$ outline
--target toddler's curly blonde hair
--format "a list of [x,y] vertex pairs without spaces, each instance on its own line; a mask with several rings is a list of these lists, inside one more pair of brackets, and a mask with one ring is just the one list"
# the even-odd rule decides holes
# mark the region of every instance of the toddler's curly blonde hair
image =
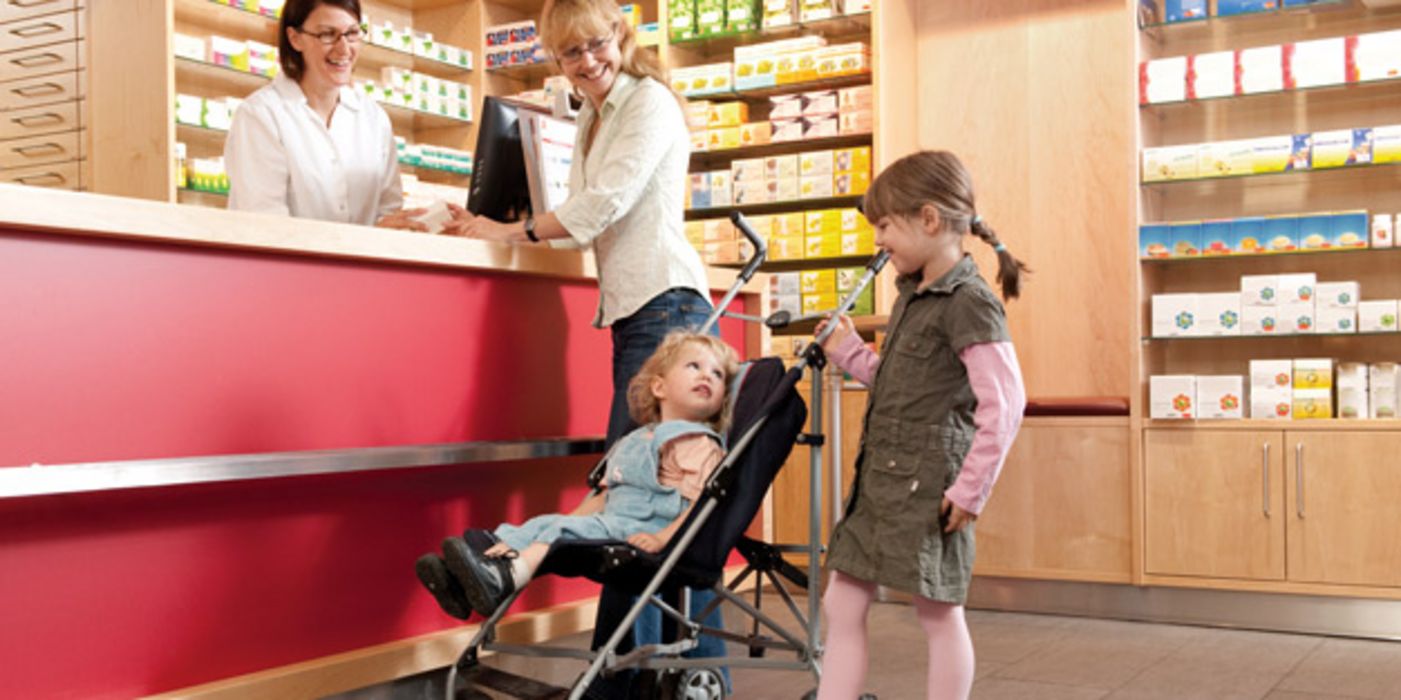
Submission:
[[730,407],[728,399],[729,386],[738,369],[738,360],[735,351],[722,340],[713,336],[688,330],[680,330],[669,333],[629,383],[627,393],[629,410],[633,419],[642,425],[658,422],[661,414],[659,404],[651,389],[653,381],[669,371],[676,363],[682,349],[691,344],[699,345],[710,351],[721,364],[724,374],[723,390],[725,394],[722,410],[707,421],[707,425],[719,433],[723,434],[730,420]]

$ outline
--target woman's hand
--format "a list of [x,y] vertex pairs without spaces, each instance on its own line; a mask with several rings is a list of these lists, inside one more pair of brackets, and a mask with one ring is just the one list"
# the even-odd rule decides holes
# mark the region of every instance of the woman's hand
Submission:
[[423,207],[414,209],[402,209],[384,216],[374,223],[376,227],[424,232],[428,230],[425,224],[415,219],[427,211]]
[[452,210],[453,219],[444,225],[443,234],[453,235],[489,241],[506,242],[515,242],[518,237],[515,225],[498,222],[486,217],[473,215],[459,208]]
[[963,509],[945,496],[942,500],[940,512],[946,522],[943,532],[949,534],[957,532],[976,520],[977,515]]
[[657,553],[665,546],[666,542],[658,534],[646,533],[637,533],[628,538],[628,543],[640,550],[649,553]]
[[834,317],[830,315],[825,319],[821,320],[815,328],[814,335],[821,335],[825,329],[835,321],[831,335],[827,337],[822,346],[827,353],[831,354],[839,347],[846,337],[856,332],[853,321],[847,316],[841,315]]

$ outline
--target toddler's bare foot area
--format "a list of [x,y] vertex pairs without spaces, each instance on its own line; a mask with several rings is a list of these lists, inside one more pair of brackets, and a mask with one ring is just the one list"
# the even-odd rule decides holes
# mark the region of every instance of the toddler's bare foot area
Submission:
[[503,542],[498,542],[486,550],[484,553],[487,557],[499,558],[503,557],[508,558],[514,558],[518,555],[516,551]]

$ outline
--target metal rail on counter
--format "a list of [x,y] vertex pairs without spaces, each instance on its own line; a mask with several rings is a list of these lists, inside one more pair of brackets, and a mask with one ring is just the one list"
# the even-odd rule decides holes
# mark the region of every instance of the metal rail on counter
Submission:
[[411,468],[602,454],[604,441],[600,436],[509,441],[491,441],[229,455],[7,467],[0,469],[0,499],[77,493],[324,474],[339,474],[375,470]]

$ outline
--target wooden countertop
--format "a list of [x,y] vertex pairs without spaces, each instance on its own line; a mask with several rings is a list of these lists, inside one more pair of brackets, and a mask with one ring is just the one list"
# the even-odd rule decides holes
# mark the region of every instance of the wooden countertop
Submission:
[[[95,194],[4,184],[0,184],[0,227],[46,233],[169,243],[453,269],[531,274],[570,279],[597,279],[593,256],[580,251],[529,245],[512,245],[312,220],[225,210]],[[736,278],[736,271],[706,268],[712,289],[727,290]],[[743,288],[746,293],[761,293],[768,281],[761,272]]]

